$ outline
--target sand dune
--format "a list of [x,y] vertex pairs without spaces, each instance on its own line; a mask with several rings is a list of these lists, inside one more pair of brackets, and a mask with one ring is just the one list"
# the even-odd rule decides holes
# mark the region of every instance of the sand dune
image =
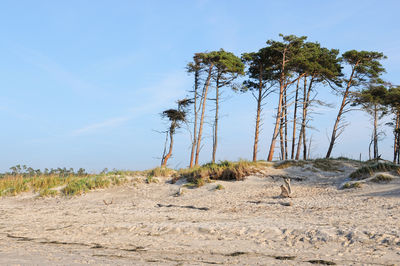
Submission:
[[[293,265],[319,263],[343,265],[400,265],[400,179],[384,184],[366,183],[361,189],[338,189],[354,168],[351,164],[343,164],[339,172],[325,172],[313,169],[295,167],[284,169],[266,168],[261,175],[248,177],[245,181],[231,182],[218,181],[195,189],[184,188],[181,197],[175,195],[182,183],[170,184],[166,178],[155,184],[137,183],[91,192],[79,197],[38,198],[31,193],[0,199],[0,264],[52,264],[79,265],[83,264],[194,265],[210,264],[249,265]],[[284,199],[278,197],[282,180],[279,176],[292,176],[292,198]],[[221,184],[225,189],[215,190],[216,184]]]

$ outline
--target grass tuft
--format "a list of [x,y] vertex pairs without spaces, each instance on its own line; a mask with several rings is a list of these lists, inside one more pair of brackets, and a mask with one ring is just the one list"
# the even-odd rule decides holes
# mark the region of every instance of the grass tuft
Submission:
[[362,187],[361,183],[357,182],[353,183],[345,183],[342,187],[342,189],[347,189],[356,188],[360,188]]
[[218,185],[214,188],[217,190],[221,190],[226,189],[220,184],[216,184]]

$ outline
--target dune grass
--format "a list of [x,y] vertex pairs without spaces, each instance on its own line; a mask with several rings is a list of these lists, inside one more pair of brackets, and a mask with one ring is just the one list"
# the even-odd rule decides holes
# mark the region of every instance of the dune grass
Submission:
[[353,182],[355,183],[345,183],[342,187],[342,189],[347,189],[356,188],[360,188],[362,187],[361,183],[357,182]]
[[277,169],[285,169],[291,167],[303,167],[308,164],[308,162],[303,160],[286,160],[276,163],[274,167]]
[[74,175],[68,176],[50,175],[46,175],[30,177],[25,177],[18,175],[17,176],[13,175],[6,176],[0,179],[0,196],[14,196],[23,192],[30,191],[38,193],[40,197],[57,196],[59,193],[56,187],[65,187],[60,190],[61,194],[66,195],[80,195],[90,190],[108,187],[111,185],[120,185],[126,182],[128,180],[123,176],[102,174],[100,175],[92,175],[80,176]]
[[182,178],[186,178],[188,182],[188,186],[193,187],[200,187],[207,183],[211,182],[211,180],[233,180],[240,181],[245,179],[245,177],[256,173],[260,171],[260,167],[267,165],[263,162],[253,162],[242,160],[237,162],[223,161],[219,163],[208,163],[198,167],[183,169],[179,170],[173,177],[173,183]]
[[376,175],[373,179],[371,179],[372,182],[379,183],[387,183],[393,180],[393,177],[389,175],[385,174],[380,174]]
[[350,178],[352,179],[361,180],[372,176],[374,173],[379,172],[390,172],[399,171],[399,166],[392,163],[385,163],[380,162],[376,163],[370,163],[356,170],[352,173],[350,174]]
[[291,167],[299,167],[303,168],[307,165],[309,165],[316,169],[323,171],[340,171],[339,166],[340,168],[340,162],[338,162],[339,159],[330,159],[320,158],[322,159],[306,160],[287,160],[276,163],[274,167],[277,169],[285,169]]

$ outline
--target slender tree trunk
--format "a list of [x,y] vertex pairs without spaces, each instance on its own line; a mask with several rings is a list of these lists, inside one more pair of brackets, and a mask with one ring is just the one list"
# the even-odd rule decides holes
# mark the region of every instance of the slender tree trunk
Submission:
[[166,153],[167,145],[168,141],[169,131],[166,131],[166,136],[164,146],[162,157],[161,162],[161,166],[163,165],[165,157],[166,157]]
[[300,153],[304,134],[304,130],[306,115],[306,111],[307,91],[307,76],[304,77],[303,95],[303,99],[302,116],[302,120],[297,147],[297,150],[295,158],[297,160],[299,160],[300,156]]
[[272,138],[267,161],[272,161],[273,159],[274,152],[275,148],[276,140],[278,136],[281,119],[282,113],[281,115],[282,108],[282,104],[283,94],[285,87],[285,76],[284,69],[285,71],[286,53],[286,48],[283,53],[283,57],[281,73],[280,82],[280,89],[278,105],[277,113],[276,117],[275,126]]
[[170,143],[169,150],[167,154],[164,158],[163,160],[162,167],[165,167],[167,164],[168,159],[170,158],[172,154],[173,144],[174,143],[173,140],[173,134],[174,136],[173,132],[172,127],[174,127],[174,125],[171,125],[171,128],[169,133],[170,137]]
[[399,112],[397,112],[396,115],[396,119],[394,133],[394,156],[393,163],[396,163],[397,159],[398,149],[399,145],[398,140],[398,133],[397,129],[399,128],[399,122],[400,122]]
[[[284,139],[283,133],[284,127],[284,117],[283,119],[284,113],[284,102],[282,104],[282,117],[281,117],[279,133],[280,141],[281,158],[280,158],[281,160],[285,160]],[[284,98],[282,99],[284,100]]]
[[374,109],[374,125],[373,134],[374,152],[374,159],[377,159],[379,155],[378,148],[378,139],[377,130],[378,114],[377,107],[375,104]]
[[195,62],[196,66],[195,73],[195,77],[194,96],[194,118],[193,137],[191,151],[190,164],[190,168],[192,168],[194,159],[196,145],[197,143],[197,123],[198,117],[197,102],[198,94],[197,96],[198,89],[199,75],[198,64],[199,64],[196,59]]
[[263,85],[262,78],[262,68],[260,65],[259,82],[258,94],[257,103],[257,112],[256,117],[255,134],[253,150],[253,160],[254,162],[257,161],[258,146],[259,138],[259,132],[261,112],[262,92]]
[[212,161],[212,163],[215,163],[216,159],[216,153],[218,141],[218,128],[219,110],[219,73],[216,82],[216,100],[215,98],[216,103],[215,118],[214,123],[213,142]]
[[292,142],[291,157],[292,161],[294,159],[294,155],[295,147],[296,137],[297,115],[298,96],[299,87],[300,77],[299,77],[296,88],[295,100],[294,111],[293,127]]
[[326,156],[326,158],[330,158],[332,150],[336,140],[338,127],[339,127],[339,123],[340,123],[344,108],[345,107],[347,98],[349,94],[352,81],[356,68],[358,65],[358,63],[356,63],[352,70],[352,72],[349,80],[345,90],[340,108],[334,125],[331,137],[330,142]]
[[284,143],[285,161],[288,157],[288,121],[287,117],[288,113],[287,96],[287,90],[285,90],[284,95]]
[[208,76],[205,85],[205,89],[202,102],[202,109],[200,121],[198,136],[197,141],[195,159],[195,163],[196,167],[198,165],[200,149],[201,149],[201,142],[203,127],[204,122],[205,110],[207,96],[208,88],[210,83],[212,70],[214,65],[212,64],[211,63],[209,67]]

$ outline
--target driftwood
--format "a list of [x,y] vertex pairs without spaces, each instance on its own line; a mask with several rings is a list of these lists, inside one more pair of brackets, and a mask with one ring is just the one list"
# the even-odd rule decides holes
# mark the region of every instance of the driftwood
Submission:
[[107,206],[113,204],[113,199],[109,202],[108,202],[105,200],[103,200],[103,203]]
[[178,191],[173,195],[176,197],[181,196],[183,193],[183,188],[181,187],[179,187]]
[[285,184],[280,186],[281,190],[281,192],[280,196],[286,198],[292,197],[291,196],[291,191],[292,193],[291,189],[290,180],[289,178],[285,178],[284,180]]

